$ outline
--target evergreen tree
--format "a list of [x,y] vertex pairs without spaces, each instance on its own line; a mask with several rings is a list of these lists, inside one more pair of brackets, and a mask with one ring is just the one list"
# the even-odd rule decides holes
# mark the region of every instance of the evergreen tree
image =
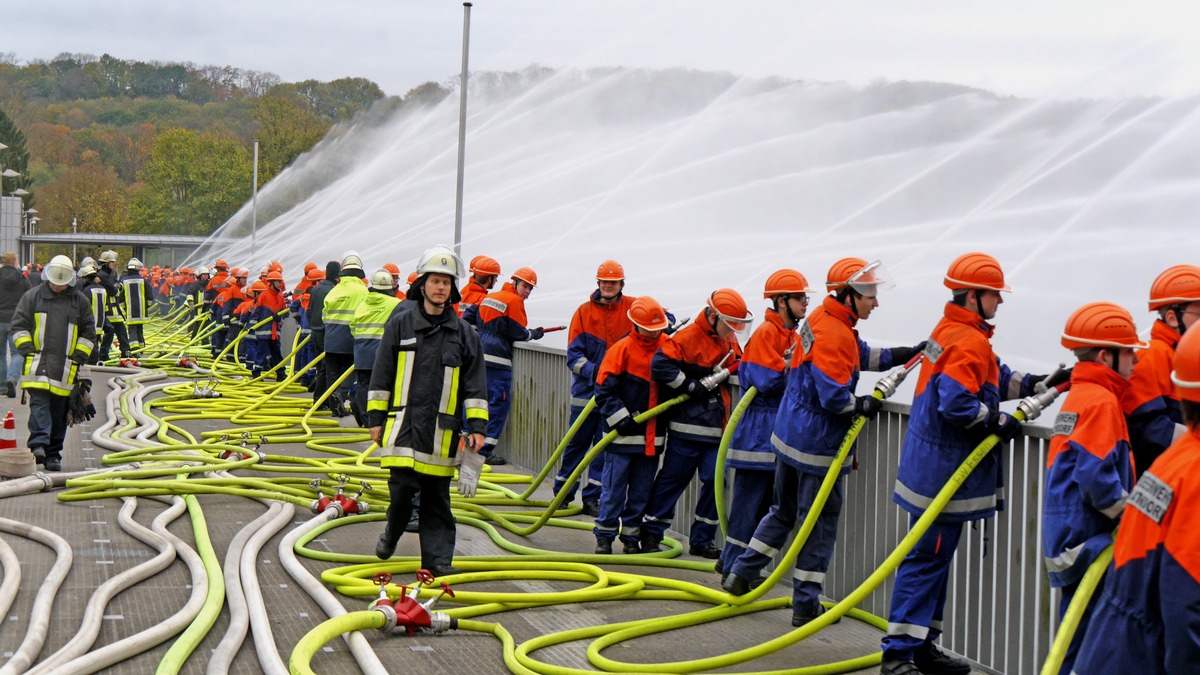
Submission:
[[[9,147],[0,151],[0,172],[10,169],[21,174],[18,178],[2,178],[3,196],[9,196],[18,188],[28,190],[31,180],[28,174],[30,156],[25,145],[25,136],[8,115],[0,108],[0,143]],[[36,202],[32,193],[22,197],[24,209],[32,208]]]

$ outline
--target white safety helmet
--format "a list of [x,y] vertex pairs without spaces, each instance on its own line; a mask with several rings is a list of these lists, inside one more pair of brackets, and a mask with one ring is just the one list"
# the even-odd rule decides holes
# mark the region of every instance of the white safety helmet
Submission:
[[101,263],[115,263],[117,260],[117,255],[115,251],[111,250],[106,251],[102,252],[99,259]]
[[363,266],[361,258],[357,252],[353,251],[349,251],[344,256],[341,262],[341,270],[363,270]]
[[130,270],[140,270],[144,268],[144,266],[142,262],[136,258],[130,258],[127,264],[126,268]]
[[211,275],[211,271],[209,267],[203,265],[198,268],[196,272],[197,276],[207,274]]
[[75,278],[75,271],[71,259],[64,255],[56,255],[43,269],[42,276],[44,280],[57,285],[73,285]]
[[[82,264],[78,271],[78,278],[85,279],[90,276],[99,274],[94,261],[90,262],[86,262]],[[84,259],[89,261],[90,259]]]
[[373,274],[371,280],[371,288],[379,290],[394,290],[395,286],[395,281],[389,270],[384,269],[380,269]]
[[456,280],[462,279],[467,270],[463,260],[448,247],[443,245],[439,245],[426,250],[422,255],[416,269],[417,276],[422,277],[430,273],[440,273],[449,275]]
[[83,258],[80,264],[80,270],[85,266],[89,265],[96,266],[96,261],[89,256]]

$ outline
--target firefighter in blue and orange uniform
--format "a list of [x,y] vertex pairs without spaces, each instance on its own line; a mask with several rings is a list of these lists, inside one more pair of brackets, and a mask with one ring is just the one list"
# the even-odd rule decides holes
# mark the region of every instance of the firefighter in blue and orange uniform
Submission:
[[221,326],[213,336],[213,342],[214,356],[224,349],[237,335],[237,328],[233,326],[234,312],[246,297],[244,290],[249,272],[244,268],[235,268],[230,271],[229,281],[214,301],[213,317]]
[[669,325],[667,314],[655,299],[643,296],[631,302],[625,316],[634,327],[632,332],[609,347],[597,369],[595,398],[604,431],[615,430],[618,434],[607,448],[599,513],[593,530],[597,541],[595,554],[611,554],[613,540],[619,536],[626,554],[640,553],[641,523],[650,495],[664,441],[664,434],[659,432],[657,417],[640,424],[633,418],[662,402],[660,394],[661,385],[651,379],[651,360],[667,339],[664,332]]
[[[289,308],[298,319],[301,341],[307,337],[307,341],[297,354],[295,358],[295,365],[297,370],[304,368],[320,353],[317,348],[317,341],[310,322],[309,307],[313,289],[325,276],[325,272],[313,262],[308,262],[304,277],[297,285]],[[299,382],[310,389],[316,378],[315,369],[309,369],[300,378]]]
[[478,306],[494,287],[497,279],[501,272],[500,264],[495,260],[487,256],[481,255],[472,259],[470,267],[471,278],[462,291],[461,300],[458,306],[460,315],[472,322],[477,320]]
[[[570,322],[566,362],[572,374],[569,424],[573,425],[593,394],[599,367],[608,348],[630,333],[633,325],[629,317],[629,311],[635,298],[623,294],[625,279],[624,269],[616,260],[605,260],[599,265],[596,278],[597,287],[588,300],[577,308]],[[599,416],[592,414],[584,421],[565,449],[553,489],[557,494],[588,451],[602,436]],[[581,476],[584,515],[593,516],[598,515],[605,458],[603,453],[594,459],[585,478]],[[573,485],[563,503],[568,504],[573,500],[577,485]]]
[[[271,316],[272,320],[256,329],[255,337],[259,345],[259,352],[262,370],[268,371],[280,364],[283,360],[280,344],[282,321],[287,315],[287,300],[283,297],[284,282],[282,270],[272,269],[266,275],[264,288],[256,297],[257,308],[251,318],[251,325],[256,324]],[[277,381],[283,381],[287,376],[286,368],[280,366],[276,373]],[[259,373],[255,372],[253,376],[257,377]]]
[[[1074,351],[1079,361],[1070,377],[1071,387],[1054,423],[1054,435],[1050,442],[1043,501],[1042,538],[1045,563],[1052,586],[1062,590],[1059,618],[1063,617],[1087,568],[1113,540],[1113,534],[1133,483],[1133,465],[1128,432],[1120,401],[1129,388],[1129,378],[1137,361],[1134,348],[1142,348],[1132,316],[1124,309],[1112,303],[1097,302],[1085,305],[1071,315],[1062,334],[1062,346]],[[1089,604],[1070,645],[1060,672],[1070,674],[1092,610]]]
[[773,304],[764,315],[764,322],[754,332],[748,342],[738,371],[743,397],[752,386],[757,393],[744,412],[733,434],[726,458],[726,468],[734,470],[727,501],[729,508],[725,545],[717,564],[717,573],[729,568],[745,549],[758,523],[766,514],[772,504],[775,464],[775,454],[770,440],[780,402],[784,393],[789,360],[797,343],[796,328],[806,314],[811,290],[805,277],[795,269],[780,269],[769,276],[764,287],[764,297]]
[[1149,309],[1159,314],[1152,326],[1149,348],[1139,354],[1139,362],[1132,375],[1130,388],[1123,401],[1128,418],[1136,472],[1145,471],[1157,456],[1167,448],[1183,428],[1179,402],[1170,379],[1176,345],[1186,330],[1200,320],[1200,267],[1189,265],[1177,265],[1166,270],[1158,276],[1152,285],[1149,298]]
[[505,464],[506,460],[493,452],[507,420],[511,400],[513,343],[541,339],[544,333],[543,328],[528,329],[524,303],[537,284],[537,273],[529,267],[523,267],[514,272],[511,283],[505,283],[500,291],[488,295],[478,306],[478,326],[485,356],[488,388],[489,414],[486,440],[481,454],[486,457],[486,463],[493,465]]
[[641,528],[641,547],[644,552],[658,551],[665,532],[672,523],[677,500],[698,472],[701,484],[689,538],[689,554],[715,559],[721,554],[714,541],[718,522],[714,493],[715,464],[720,440],[730,409],[731,389],[737,378],[730,378],[741,356],[737,335],[747,329],[753,317],[743,298],[735,289],[723,288],[713,292],[695,321],[676,332],[663,345],[652,361],[653,381],[665,384],[673,396],[686,393],[691,397],[668,412],[668,434],[662,467],[656,476]]
[[1187,331],[1177,345],[1171,381],[1175,385],[1187,431],[1143,473],[1129,497],[1114,544],[1114,561],[1078,655],[1075,671],[1081,674],[1122,674],[1170,675],[1200,672],[1200,533],[1196,526],[1200,500],[1200,330]]
[[261,373],[262,352],[256,336],[249,328],[255,322],[251,320],[255,314],[258,307],[256,300],[258,295],[266,289],[266,284],[260,280],[256,280],[245,289],[245,298],[237,307],[234,312],[234,320],[238,333],[246,333],[242,340],[242,348],[240,352],[240,358],[244,365],[256,375]]
[[[774,476],[775,503],[756,527],[744,553],[733,561],[722,587],[735,596],[748,592],[773,556],[783,546],[795,523],[811,510],[825,476],[856,416],[872,419],[881,410],[882,401],[870,396],[855,396],[861,370],[879,371],[907,362],[921,347],[872,348],[857,335],[857,323],[867,320],[879,303],[878,293],[890,284],[879,262],[850,257],[835,262],[827,274],[826,290],[830,292],[800,327],[798,345],[791,358],[786,387],[770,440],[779,461]],[[792,625],[799,627],[825,612],[819,598],[834,549],[843,500],[844,480],[852,465],[845,465],[817,519],[814,528],[798,554],[793,575]]]
[[[915,523],[966,458],[985,439],[993,433],[1006,443],[1020,432],[1019,420],[999,410],[1000,401],[1031,395],[1043,376],[1026,375],[1003,366],[992,350],[993,319],[1004,292],[1010,291],[998,261],[983,253],[966,253],[951,263],[943,282],[954,293],[929,339],[916,388],[909,424],[902,442],[899,469],[893,500],[910,514],[910,523]],[[882,642],[884,675],[903,675],[937,673],[966,675],[972,669],[966,660],[942,652],[933,642],[940,636],[951,563],[965,522],[991,518],[997,510],[1000,452],[986,454],[899,567],[893,589],[887,635]]]

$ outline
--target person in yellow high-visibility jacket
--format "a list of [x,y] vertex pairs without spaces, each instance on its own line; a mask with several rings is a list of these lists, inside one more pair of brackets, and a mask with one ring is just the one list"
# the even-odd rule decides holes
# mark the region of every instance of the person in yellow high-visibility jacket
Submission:
[[396,311],[387,319],[372,370],[367,401],[368,424],[372,439],[378,443],[382,467],[390,470],[388,521],[375,549],[379,559],[390,559],[412,514],[412,495],[420,489],[419,525],[422,565],[437,577],[458,571],[451,566],[456,534],[449,489],[456,465],[461,463],[459,493],[472,497],[479,477],[488,415],[487,388],[482,347],[477,333],[452,310],[460,297],[456,286],[466,267],[451,250],[441,245],[425,251],[417,268],[418,276],[408,295],[414,306],[406,311]]

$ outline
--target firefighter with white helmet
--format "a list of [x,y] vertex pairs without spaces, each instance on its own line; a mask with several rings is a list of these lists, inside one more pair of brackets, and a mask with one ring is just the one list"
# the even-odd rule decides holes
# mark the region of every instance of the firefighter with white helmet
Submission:
[[419,526],[422,567],[439,576],[458,571],[451,565],[455,546],[455,521],[450,506],[450,484],[456,465],[460,465],[459,494],[473,497],[482,467],[482,456],[488,415],[487,390],[482,347],[478,336],[451,308],[459,298],[457,284],[466,270],[461,260],[448,247],[440,246],[425,251],[417,267],[418,277],[408,295],[418,303],[412,310],[394,313],[387,319],[377,351],[368,394],[368,417],[372,439],[378,443],[381,466],[389,470],[390,503],[386,525],[375,550],[380,559],[390,558],[412,514],[414,493],[419,489],[421,495]]
[[30,396],[29,434],[28,445],[37,460],[49,471],[61,471],[61,454],[67,426],[67,401],[76,382],[78,370],[90,357],[95,348],[96,334],[88,298],[73,288],[76,282],[73,264],[68,257],[59,255],[53,258],[43,269],[43,283],[21,297],[13,317],[14,344],[25,360],[20,385]]

